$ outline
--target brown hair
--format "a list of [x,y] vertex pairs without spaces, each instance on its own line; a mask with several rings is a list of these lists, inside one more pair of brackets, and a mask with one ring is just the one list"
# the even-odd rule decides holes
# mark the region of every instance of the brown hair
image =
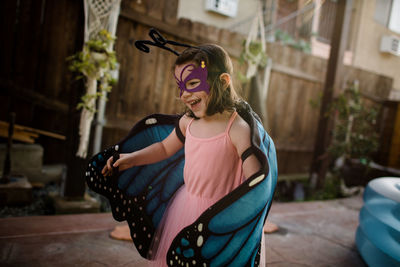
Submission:
[[[175,62],[174,66],[181,65],[190,62],[194,62],[198,67],[203,60],[207,67],[208,74],[207,81],[210,86],[209,102],[207,106],[206,115],[210,116],[218,112],[221,113],[226,110],[234,110],[236,103],[240,100],[233,86],[232,81],[227,88],[224,88],[223,82],[220,78],[221,74],[226,73],[233,77],[233,68],[231,60],[226,51],[220,46],[213,44],[206,44],[184,50]],[[186,112],[190,117],[195,117],[192,111],[187,108]]]

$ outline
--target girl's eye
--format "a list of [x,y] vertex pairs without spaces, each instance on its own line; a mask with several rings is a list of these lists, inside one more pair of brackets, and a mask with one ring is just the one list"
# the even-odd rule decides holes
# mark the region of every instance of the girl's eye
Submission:
[[192,88],[197,86],[200,82],[199,80],[194,80],[187,82],[187,85],[185,86]]

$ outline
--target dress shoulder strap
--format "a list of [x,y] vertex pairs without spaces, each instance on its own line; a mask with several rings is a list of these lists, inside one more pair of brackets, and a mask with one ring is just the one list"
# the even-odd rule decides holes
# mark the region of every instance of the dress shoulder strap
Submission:
[[190,122],[188,124],[187,129],[188,129],[194,120],[196,118],[191,118]]
[[192,123],[194,120],[194,118],[192,118],[188,124],[186,128],[186,136],[189,132],[190,135],[190,127]]
[[238,113],[237,113],[235,110],[232,114],[226,129],[226,133],[227,133],[229,132],[232,125]]

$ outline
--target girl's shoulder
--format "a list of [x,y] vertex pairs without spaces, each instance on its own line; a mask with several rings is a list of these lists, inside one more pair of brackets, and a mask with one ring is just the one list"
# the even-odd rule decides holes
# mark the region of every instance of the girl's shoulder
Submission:
[[239,154],[239,155],[251,145],[251,132],[249,124],[238,114],[233,122],[233,123],[229,132],[229,135],[233,144],[236,148]]
[[250,127],[248,123],[238,114],[237,115],[235,119],[232,124],[231,128],[229,132],[231,138],[237,136],[241,138],[246,137],[250,137]]
[[186,130],[192,119],[193,118],[191,118],[185,114],[180,118],[179,122],[179,126],[181,131],[184,136],[185,136],[186,132]]

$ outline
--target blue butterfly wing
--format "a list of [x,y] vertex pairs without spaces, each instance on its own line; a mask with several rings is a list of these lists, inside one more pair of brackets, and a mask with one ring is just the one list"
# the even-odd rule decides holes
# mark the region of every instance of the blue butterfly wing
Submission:
[[[157,163],[141,166],[136,166],[122,172],[116,174],[111,177],[104,177],[101,173],[107,159],[115,153],[115,145],[106,150],[97,154],[91,159],[86,172],[86,180],[89,188],[98,193],[104,196],[109,200],[113,216],[118,221],[126,220],[130,228],[132,238],[140,254],[144,257],[148,257],[150,245],[156,229],[160,222],[170,199],[183,183],[184,152],[183,148],[170,158]],[[126,153],[139,150],[152,144],[163,140],[173,131],[175,122],[180,118],[176,116],[155,114],[145,118],[136,124],[126,138],[117,144],[119,153]]]
[[261,124],[253,117],[239,114],[248,121],[252,129],[252,143],[258,149],[256,155],[263,164],[262,169],[229,194],[216,203],[206,211],[192,224],[182,230],[173,241],[167,255],[167,265],[172,266],[182,265],[187,266],[257,266],[259,257],[261,236],[263,231],[263,226],[271,204],[277,180],[277,164],[275,148],[272,140],[265,131]]

